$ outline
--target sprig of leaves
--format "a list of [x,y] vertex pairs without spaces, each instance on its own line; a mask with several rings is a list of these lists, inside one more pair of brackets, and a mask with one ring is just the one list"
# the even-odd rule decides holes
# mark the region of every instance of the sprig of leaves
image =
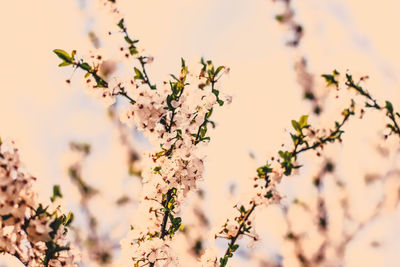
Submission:
[[[45,242],[46,248],[45,253],[45,257],[43,260],[43,266],[48,267],[49,263],[52,259],[58,259],[60,251],[69,250],[69,246],[61,246],[54,241],[54,239],[61,226],[67,227],[64,229],[67,232],[67,228],[72,222],[74,218],[74,214],[70,212],[66,215],[64,214],[58,215],[58,211],[56,210],[50,213],[48,210],[48,207],[43,207],[43,204],[38,204],[40,205],[36,208],[34,216],[32,218],[44,216],[48,217],[52,221],[49,226],[53,230],[49,234],[50,238]],[[23,228],[26,230],[28,227],[31,219],[25,219]]]
[[[352,75],[346,72],[346,79],[345,84],[349,90],[350,89],[355,90],[357,93],[366,98],[365,107],[374,109],[379,110],[386,110],[386,115],[390,121],[386,126],[390,131],[389,135],[396,134],[400,137],[400,126],[399,128],[400,113],[395,111],[391,102],[386,100],[384,105],[378,103],[377,99],[376,99],[365,89],[359,84],[367,77],[363,77],[357,82],[355,82]],[[326,79],[327,85],[334,84],[338,87],[339,86],[337,78],[340,74],[338,71],[334,70],[333,75],[327,74],[323,74],[322,77]]]
[[124,39],[129,46],[128,48],[131,55],[135,55],[139,53],[138,52],[136,45],[139,41],[140,40],[132,39],[130,38],[125,25],[124,18],[122,18],[118,23],[117,25],[123,32],[125,36],[124,35]]
[[337,87],[339,86],[337,79],[338,75],[340,74],[337,70],[333,70],[332,74],[323,74],[321,75],[325,80],[327,84],[327,86],[329,86],[333,85]]
[[[175,200],[177,192],[177,188],[170,188],[166,194],[163,194],[161,203],[163,207],[160,211],[164,212],[162,224],[161,226],[160,237],[162,240],[167,235],[172,236],[180,229],[182,220],[180,217],[175,217],[174,214],[175,204]],[[167,229],[168,219],[170,223],[170,224],[168,228]]]
[[204,117],[204,120],[201,125],[200,125],[196,134],[192,134],[193,137],[195,137],[195,142],[194,140],[195,145],[201,142],[206,141],[210,141],[210,137],[206,136],[206,135],[208,128],[207,129],[208,124],[210,124],[214,127],[215,125],[213,121],[209,120],[210,116],[211,117],[213,110],[213,108],[212,108],[208,110]]
[[[240,235],[247,234],[245,233],[250,233],[250,229],[252,228],[249,223],[248,221],[250,216],[254,211],[257,206],[254,202],[249,209],[246,209],[243,205],[237,210],[240,212],[239,216],[235,218],[235,220],[239,225],[238,229],[235,235],[233,236],[228,236],[228,239],[230,239],[230,242],[228,243],[228,247],[225,252],[223,257],[220,258],[219,261],[221,267],[225,267],[227,265],[229,258],[233,257],[233,253],[239,248],[239,246],[236,242]],[[226,222],[222,231],[223,232],[228,233],[228,229],[226,228],[227,224]]]
[[202,66],[200,77],[205,77],[206,79],[205,83],[200,84],[199,87],[201,89],[211,84],[212,93],[216,96],[218,104],[223,107],[224,101],[219,98],[219,90],[215,89],[215,85],[222,76],[224,74],[221,71],[225,69],[225,66],[219,66],[215,69],[213,62],[210,60],[205,61],[204,58],[201,58],[201,63],[203,67]]
[[[157,89],[156,85],[151,83],[148,75],[146,69],[146,64],[148,64],[151,58],[144,56],[137,57],[141,67],[141,70],[137,69],[139,68],[134,67],[135,76],[134,77],[135,80],[140,80],[143,84],[147,84],[151,90],[153,90]],[[131,38],[128,33],[127,28],[125,25],[124,19],[122,18],[117,25],[122,31],[124,35],[124,39],[125,41],[128,45],[128,49],[131,56],[135,56],[139,53],[137,48],[136,45],[139,41],[139,40]]]
[[174,124],[174,118],[176,114],[176,109],[179,107],[173,104],[178,102],[184,91],[185,87],[190,84],[186,82],[187,75],[188,73],[188,69],[183,58],[181,58],[181,69],[179,78],[172,74],[169,75],[174,79],[169,82],[171,93],[167,95],[166,102],[167,106],[163,108],[169,111],[171,115],[169,121],[167,121],[167,115],[162,117],[160,123],[164,125],[167,132],[171,132],[171,130]]
[[[219,98],[220,91],[215,88],[215,85],[223,75],[223,70],[226,69],[225,66],[219,66],[215,68],[213,62],[210,60],[205,61],[202,57],[200,63],[202,64],[202,68],[199,77],[201,78],[205,78],[204,82],[199,84],[199,89],[204,90],[207,86],[211,86],[211,92],[215,95],[217,102],[220,106],[224,106],[224,101]],[[204,141],[209,141],[210,137],[206,136],[208,129],[208,125],[211,124],[215,128],[215,124],[210,118],[213,112],[213,108],[210,108],[206,114],[204,115],[204,119],[202,123],[199,127],[197,133],[192,135],[195,139],[194,143],[197,144]]]
[[[63,60],[63,62],[59,64],[60,67],[72,65],[77,69],[83,69],[86,73],[84,77],[87,78],[90,76],[94,79],[96,83],[96,87],[101,88],[108,88],[108,82],[98,74],[99,69],[99,65],[93,66],[86,62],[81,59],[79,60],[75,60],[76,51],[74,49],[70,55],[63,50],[59,49],[54,49],[53,51],[59,58]],[[128,99],[131,104],[135,104],[137,102],[129,96],[124,88],[125,87],[118,87],[119,91],[114,94],[120,95]]]
[[398,118],[400,121],[400,113],[394,111],[392,103],[388,101],[386,101],[385,104],[386,113],[387,117],[391,120],[391,123],[388,123],[387,126],[391,131],[390,134],[394,133],[400,136],[400,128],[398,123],[397,120]]
[[[396,120],[400,120],[400,114],[399,112],[395,112],[393,106],[391,102],[387,100],[385,101],[385,105],[379,105],[376,99],[372,97],[370,93],[361,86],[360,87],[360,82],[356,83],[354,81],[351,74],[346,73],[346,84],[348,88],[353,89],[361,95],[365,97],[367,100],[365,103],[366,108],[371,108],[375,109],[380,110],[382,109],[386,111],[386,115],[390,120],[390,124],[389,122],[386,126],[390,129],[390,131],[389,135],[393,133],[394,133],[400,136],[400,131],[399,122]],[[360,81],[362,80],[361,78]]]
[[107,88],[108,84],[103,78],[98,75],[99,66],[90,66],[90,64],[86,62],[85,62],[81,59],[75,62],[75,58],[76,50],[72,51],[71,55],[70,55],[66,52],[64,50],[58,49],[54,49],[53,51],[59,58],[63,60],[63,62],[59,64],[60,67],[72,65],[76,68],[79,68],[85,71],[86,71],[85,78],[92,76],[96,82],[96,86],[100,88]]
[[[302,115],[298,121],[292,119],[292,125],[296,133],[291,133],[294,146],[292,150],[278,152],[281,160],[281,166],[284,170],[284,175],[288,176],[292,174],[292,170],[301,167],[301,165],[293,165],[298,155],[309,150],[313,150],[317,148],[341,139],[341,136],[344,132],[342,128],[348,120],[350,116],[354,115],[354,104],[353,100],[349,108],[344,109],[342,113],[343,119],[341,123],[335,121],[335,126],[328,135],[319,137],[317,139],[311,146],[305,139],[307,137],[303,130],[312,127],[308,123],[308,115]],[[240,214],[235,219],[239,225],[236,235],[224,237],[230,240],[227,250],[225,252],[224,256],[219,259],[220,265],[221,267],[225,267],[233,254],[239,247],[236,243],[237,240],[240,235],[247,234],[251,228],[248,222],[250,216],[258,205],[255,203],[250,203],[251,205],[247,210],[243,205],[239,209]],[[274,170],[268,162],[256,170],[258,178],[265,180],[267,188],[270,183],[269,176]],[[264,196],[267,198],[272,198],[273,194],[271,190]],[[227,224],[226,222],[222,231],[223,232],[227,233],[228,229],[226,228]]]

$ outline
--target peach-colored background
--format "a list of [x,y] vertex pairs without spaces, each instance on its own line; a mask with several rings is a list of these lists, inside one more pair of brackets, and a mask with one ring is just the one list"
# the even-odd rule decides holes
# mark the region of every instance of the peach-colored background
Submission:
[[[400,61],[400,38],[398,34],[400,2],[394,1],[328,0],[294,1],[298,19],[304,26],[306,33],[300,48],[296,50],[285,47],[284,42],[289,33],[272,18],[280,9],[269,0],[227,0],[143,1],[121,0],[119,7],[124,12],[130,33],[141,40],[141,46],[156,58],[149,71],[154,79],[159,81],[167,75],[178,70],[181,56],[194,63],[201,55],[213,59],[215,63],[230,66],[231,72],[223,81],[223,89],[234,96],[233,105],[219,109],[215,116],[218,126],[212,133],[212,140],[206,151],[208,156],[204,186],[208,191],[209,212],[213,222],[226,217],[233,200],[245,195],[255,168],[279,149],[281,143],[288,140],[285,128],[290,126],[290,120],[310,112],[310,106],[302,100],[302,92],[295,80],[292,63],[300,55],[306,55],[311,70],[318,76],[335,68],[344,73],[348,69],[358,75],[368,74],[370,78],[366,87],[379,99],[390,99],[396,108],[400,107],[399,81]],[[93,184],[101,188],[109,188],[102,195],[104,203],[122,190],[138,193],[138,182],[130,182],[130,187],[122,186],[118,181],[126,178],[122,148],[117,145],[117,138],[104,109],[97,101],[88,97],[80,86],[81,73],[75,73],[70,86],[63,81],[71,76],[71,69],[57,67],[59,61],[51,51],[56,48],[69,50],[76,49],[82,54],[93,48],[87,36],[89,30],[95,31],[103,42],[104,48],[111,50],[116,37],[108,37],[111,21],[106,11],[96,9],[95,1],[55,1],[51,0],[35,1],[5,1],[0,12],[1,33],[0,56],[1,89],[0,102],[0,136],[14,139],[20,148],[23,160],[31,172],[39,178],[39,190],[45,196],[50,194],[52,184],[61,184],[68,200],[76,194],[66,176],[64,162],[69,140],[90,141],[94,150],[85,171]],[[390,164],[400,164],[394,157],[391,162],[376,155],[374,148],[379,141],[379,132],[384,126],[380,116],[370,114],[363,121],[355,120],[347,129],[343,147],[339,145],[328,151],[342,163],[339,172],[353,190],[355,212],[362,217],[370,205],[366,199],[374,198],[361,184],[365,172],[384,173]],[[362,243],[352,245],[348,251],[347,266],[396,266],[400,259],[397,252],[400,248],[399,235],[400,212],[397,208],[395,213],[382,218],[370,232],[389,244],[371,253]],[[268,254],[272,248],[280,247],[278,240],[284,232],[279,221],[267,220],[277,212],[272,208],[259,212],[260,231],[266,239],[257,248]],[[293,177],[282,185],[282,190],[290,195],[295,191],[306,198],[310,195],[309,185],[304,182],[313,171],[309,167],[314,159],[307,156],[303,158],[306,166],[299,177]],[[339,110],[334,100],[328,108],[327,118],[337,118]],[[228,187],[236,184],[236,196],[230,196]],[[328,123],[332,120],[310,118],[313,123]],[[239,256],[231,263],[240,267],[243,263]],[[108,208],[98,202],[97,208],[104,211]],[[256,161],[249,158],[249,151],[256,155]],[[323,81],[317,78],[318,86],[323,86]]]

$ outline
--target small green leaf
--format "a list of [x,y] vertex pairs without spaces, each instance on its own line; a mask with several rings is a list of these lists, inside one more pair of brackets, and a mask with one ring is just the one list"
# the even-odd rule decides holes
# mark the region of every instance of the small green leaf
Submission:
[[124,19],[123,18],[118,22],[117,26],[121,29],[124,30],[125,28],[124,23]]
[[73,50],[71,54],[71,59],[74,60],[75,59],[76,51],[77,50]]
[[51,202],[53,202],[57,199],[55,198],[62,198],[62,195],[61,190],[59,185],[54,185],[53,188],[53,194],[51,198],[50,197]]
[[124,38],[127,43],[129,44],[133,44],[133,41],[128,37],[130,36],[125,36]]
[[65,61],[61,63],[57,66],[61,67],[71,65],[71,64],[72,63],[68,62]]
[[74,218],[74,214],[71,212],[69,212],[65,220],[64,221],[64,225],[67,226],[71,224]]
[[179,80],[174,74],[170,74],[171,77],[175,80],[179,82]]
[[160,174],[161,167],[159,166],[158,166],[154,168],[154,173],[156,174]]
[[144,77],[142,73],[138,68],[134,67],[134,70],[136,75],[134,77],[135,80],[142,80],[143,82],[144,78]]
[[282,23],[284,20],[284,16],[282,15],[276,15],[275,18],[278,22]]
[[103,79],[97,75],[93,75],[94,79],[95,77],[96,84],[97,86],[102,88],[106,88],[108,87],[108,83]]
[[53,52],[61,59],[65,62],[72,63],[71,57],[70,57],[68,53],[63,50],[59,49],[54,49]]
[[300,117],[299,124],[300,128],[302,129],[307,126],[308,116],[309,115],[304,115]]
[[336,75],[334,74],[338,72],[337,71],[335,72],[335,70],[333,75],[329,74],[322,74],[321,76],[326,80],[327,84],[327,86],[334,85],[338,86],[338,82],[335,78]]
[[230,248],[232,252],[235,252],[239,247],[239,245],[237,244],[236,244],[229,245]]
[[214,74],[214,76],[217,76],[221,70],[225,68],[224,66],[219,66],[216,70]]
[[273,195],[272,190],[270,190],[266,193],[265,197],[269,199],[273,197]]
[[300,131],[301,127],[300,129],[300,125],[296,120],[292,120],[291,122],[293,127],[296,131]]
[[267,164],[258,168],[257,169],[257,174],[259,178],[265,179],[265,178],[269,175],[267,174],[272,172],[272,168],[271,168],[270,164],[267,163]]
[[228,257],[226,256],[222,258],[220,258],[220,265],[221,267],[225,267],[226,266],[228,261]]
[[129,51],[131,55],[139,54],[138,53],[138,52],[137,48],[133,45],[132,44],[129,48]]
[[83,69],[89,72],[91,71],[91,68],[89,64],[85,62],[84,62],[79,65],[82,69]]
[[213,110],[213,108],[209,109],[209,110],[206,114],[205,118],[207,119],[211,117]]
[[387,101],[386,102],[386,110],[387,108],[388,112],[393,113],[393,106],[391,102]]

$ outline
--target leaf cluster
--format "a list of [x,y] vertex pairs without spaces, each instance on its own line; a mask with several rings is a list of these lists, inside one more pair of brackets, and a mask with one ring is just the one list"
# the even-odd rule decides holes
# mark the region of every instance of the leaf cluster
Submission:
[[201,70],[200,77],[202,77],[206,78],[206,79],[205,83],[203,83],[199,84],[199,88],[203,90],[205,87],[211,84],[212,89],[212,93],[216,96],[218,104],[223,107],[224,101],[219,98],[219,90],[215,89],[215,83],[219,80],[223,73],[221,71],[226,68],[224,67],[226,66],[219,66],[215,69],[213,62],[210,60],[205,61],[204,58],[201,58],[202,69]]

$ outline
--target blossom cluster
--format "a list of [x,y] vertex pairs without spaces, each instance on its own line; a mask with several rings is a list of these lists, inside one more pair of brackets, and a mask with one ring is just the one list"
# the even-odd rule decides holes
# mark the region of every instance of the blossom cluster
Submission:
[[169,87],[158,90],[153,90],[138,88],[130,94],[136,102],[125,114],[127,119],[133,119],[137,126],[143,131],[155,148],[144,157],[142,176],[143,180],[142,201],[135,216],[140,219],[133,221],[132,230],[124,243],[123,250],[130,255],[138,255],[133,259],[137,263],[156,263],[160,261],[165,266],[175,258],[172,253],[170,241],[168,241],[181,226],[181,218],[174,216],[189,191],[196,189],[198,180],[202,178],[203,172],[203,156],[198,152],[197,145],[202,141],[209,140],[206,133],[213,106],[217,104],[219,99],[213,92],[214,88],[199,88],[200,85],[207,82],[205,72],[215,72],[211,62],[205,64],[200,74],[191,76],[183,61],[180,76],[169,83]]
[[[38,266],[50,266],[54,267],[65,266],[76,266],[77,254],[69,246],[66,237],[67,231],[67,227],[72,220],[72,213],[67,216],[60,213],[59,209],[56,207],[51,208],[38,202],[37,196],[32,186],[37,179],[26,172],[20,161],[18,151],[14,146],[13,142],[9,141],[0,142],[0,186],[1,190],[0,195],[0,230],[1,234],[0,241],[0,250],[15,256],[23,263],[27,266],[37,267]],[[56,190],[59,193],[52,196],[52,201],[61,194]]]
[[[180,229],[182,219],[175,216],[188,192],[197,188],[197,183],[203,174],[203,155],[198,152],[198,145],[211,140],[207,134],[208,126],[215,126],[214,122],[210,119],[215,105],[223,106],[225,100],[229,102],[230,98],[221,94],[217,87],[217,83],[221,77],[227,70],[224,66],[214,67],[212,61],[201,60],[198,71],[189,71],[188,67],[182,58],[181,63],[181,70],[178,76],[171,75],[171,81],[163,83],[162,87],[158,88],[150,82],[144,65],[151,63],[150,57],[139,55],[137,49],[129,49],[130,55],[136,57],[141,65],[141,69],[134,68],[135,73],[134,77],[126,80],[116,77],[112,78],[108,81],[100,76],[100,70],[102,55],[92,56],[92,66],[84,60],[76,61],[74,50],[71,55],[61,50],[53,50],[63,62],[60,66],[72,65],[86,71],[87,87],[89,94],[99,95],[105,104],[113,104],[116,97],[124,97],[129,100],[129,104],[120,115],[121,121],[135,124],[138,130],[142,131],[155,149],[144,154],[141,173],[143,185],[142,199],[135,216],[140,219],[133,222],[131,232],[123,243],[122,249],[124,254],[133,259],[136,264],[154,264],[161,260],[164,265],[174,259],[168,240]],[[117,25],[125,35],[126,42],[132,46],[136,43],[128,35],[122,18]]]

